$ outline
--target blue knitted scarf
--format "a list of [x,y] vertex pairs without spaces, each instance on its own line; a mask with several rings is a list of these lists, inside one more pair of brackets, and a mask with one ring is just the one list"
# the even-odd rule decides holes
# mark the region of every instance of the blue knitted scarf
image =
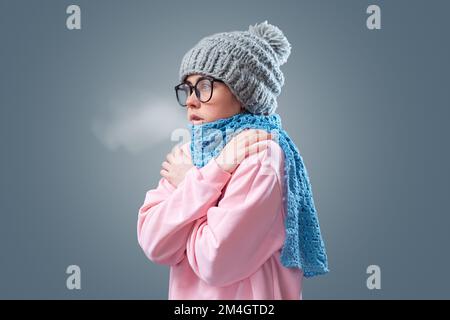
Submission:
[[285,223],[286,237],[281,254],[281,263],[286,267],[301,268],[305,277],[311,277],[329,272],[326,253],[315,208],[309,177],[301,156],[297,148],[282,126],[280,116],[276,113],[267,116],[248,113],[240,113],[231,117],[197,125],[188,124],[191,134],[190,149],[193,163],[196,167],[201,168],[218,155],[231,138],[247,128],[258,129],[264,129],[278,138],[278,143],[283,150],[285,157],[284,176],[287,195],[287,199],[284,203],[287,214]]

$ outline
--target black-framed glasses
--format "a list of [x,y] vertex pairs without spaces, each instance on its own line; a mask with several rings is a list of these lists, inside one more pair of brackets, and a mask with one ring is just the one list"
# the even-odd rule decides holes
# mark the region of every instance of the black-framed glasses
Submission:
[[187,106],[186,102],[188,97],[191,96],[192,92],[195,91],[196,97],[203,103],[208,102],[211,98],[213,94],[213,90],[214,82],[224,82],[221,80],[217,79],[210,76],[203,76],[198,79],[194,86],[189,83],[184,82],[175,86],[175,90],[177,99],[179,104],[183,107]]

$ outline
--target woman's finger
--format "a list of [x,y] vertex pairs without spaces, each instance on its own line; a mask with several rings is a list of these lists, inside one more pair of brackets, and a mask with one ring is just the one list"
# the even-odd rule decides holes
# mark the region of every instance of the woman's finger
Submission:
[[190,156],[183,151],[182,150],[181,155],[183,160],[183,164],[192,164],[192,161]]
[[244,139],[240,141],[241,146],[246,147],[247,147],[256,142],[262,141],[265,140],[270,140],[271,138],[271,134],[266,132],[258,132],[258,133],[248,136]]
[[244,130],[240,132],[240,133],[235,136],[236,140],[240,140],[245,138],[245,137],[255,133],[256,131],[256,129],[244,129]]
[[242,139],[246,136],[252,134],[252,131],[253,133],[254,129],[244,129],[233,137],[232,140],[238,141]]
[[260,152],[266,149],[267,149],[268,145],[267,142],[262,142],[260,143],[255,143],[251,145],[247,148],[246,147],[243,154],[243,158],[242,157],[241,161],[245,158],[246,158],[252,155]]
[[167,162],[171,164],[172,163],[174,162],[174,158],[172,153],[169,153],[166,157]]
[[177,145],[179,144],[175,145],[172,149],[171,153],[174,155],[175,155],[179,154],[181,150],[179,145]]
[[252,137],[244,143],[244,142],[238,147],[236,159],[239,164],[244,158],[245,158],[253,154],[266,149],[268,144],[267,141],[270,139],[266,139],[264,135],[260,135],[258,136],[254,136]]
[[165,160],[162,164],[162,168],[168,171],[169,171],[170,167],[170,164],[166,161]]
[[253,137],[258,136],[265,137],[266,140],[269,137],[271,137],[271,134],[264,130],[258,129],[251,129],[243,132],[242,131],[242,135],[235,136],[237,137],[237,141],[242,142],[247,140]]

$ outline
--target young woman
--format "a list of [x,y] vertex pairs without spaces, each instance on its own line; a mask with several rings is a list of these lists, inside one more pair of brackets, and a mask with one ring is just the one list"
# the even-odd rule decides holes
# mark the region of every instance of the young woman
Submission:
[[184,55],[180,70],[180,84],[175,87],[178,103],[186,108],[192,140],[180,147],[176,146],[162,164],[161,175],[157,188],[149,190],[139,211],[137,230],[139,243],[148,258],[154,262],[170,266],[169,299],[302,299],[302,277],[310,277],[328,272],[327,258],[314,205],[311,187],[306,169],[297,148],[281,125],[281,118],[275,111],[284,78],[279,66],[286,62],[292,48],[281,30],[265,22],[249,27],[249,31],[237,31],[214,34],[204,38]]

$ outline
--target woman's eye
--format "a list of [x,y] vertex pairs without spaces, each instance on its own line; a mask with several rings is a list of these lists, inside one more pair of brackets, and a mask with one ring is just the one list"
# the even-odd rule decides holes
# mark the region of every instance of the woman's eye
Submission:
[[211,88],[209,84],[201,84],[200,86],[200,90],[210,90],[210,88]]

